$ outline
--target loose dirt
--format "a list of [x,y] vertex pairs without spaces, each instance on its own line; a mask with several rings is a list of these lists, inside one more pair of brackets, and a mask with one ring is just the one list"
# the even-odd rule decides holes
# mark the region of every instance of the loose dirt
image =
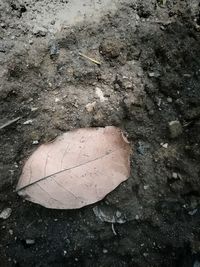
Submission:
[[[0,130],[0,212],[6,209],[13,210],[7,219],[0,218],[0,252],[1,266],[35,266],[124,266],[145,267],[160,266],[195,267],[200,265],[200,231],[199,227],[200,215],[200,95],[200,13],[198,0],[173,1],[149,0],[116,1],[100,0],[71,1],[1,0],[0,5],[0,126],[16,118],[21,118]],[[106,126],[111,125],[120,127],[125,131],[133,149],[131,161],[132,170],[130,178],[99,203],[79,210],[67,211],[49,210],[21,199],[14,191],[25,161],[38,145],[51,141],[62,133],[75,128],[84,127]],[[101,63],[97,64],[79,54],[79,52]],[[176,120],[179,129],[170,128]],[[99,210],[105,214],[102,219]]]

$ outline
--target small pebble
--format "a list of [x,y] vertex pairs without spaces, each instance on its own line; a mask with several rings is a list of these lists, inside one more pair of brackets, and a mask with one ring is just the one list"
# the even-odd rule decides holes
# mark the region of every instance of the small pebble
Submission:
[[174,100],[170,97],[168,97],[167,100],[168,103],[172,103],[173,101]]
[[33,123],[33,119],[32,121],[31,119],[26,121],[22,124],[26,125],[29,125]]
[[151,72],[148,74],[150,78],[154,78],[153,77],[157,78],[161,76],[159,72]]
[[163,148],[167,149],[168,147],[168,143],[162,143],[160,144]]
[[176,138],[182,134],[183,130],[182,126],[180,122],[181,121],[176,120],[174,121],[169,122],[168,128],[169,127],[170,136],[172,139]]
[[137,220],[139,220],[139,215],[136,215],[135,218]]
[[6,26],[6,24],[4,23],[2,23],[0,24],[2,28],[5,28]]
[[31,143],[34,145],[40,144],[39,143],[39,141],[37,140],[35,140]]
[[60,99],[59,98],[55,98],[55,103],[61,102],[60,101]]
[[29,40],[29,44],[32,45],[33,44],[33,40]]
[[175,172],[172,173],[172,178],[174,179],[178,179],[178,174]]
[[94,111],[96,104],[96,102],[91,102],[93,103],[88,103],[85,108],[86,108],[87,112],[92,113],[90,112]]
[[192,216],[196,214],[198,210],[199,209],[195,209],[193,210],[188,212],[189,215]]
[[118,211],[116,213],[116,217],[119,218],[120,218],[122,214],[120,213],[122,212]]
[[9,218],[11,216],[12,210],[11,208],[7,208],[3,210],[0,214],[0,219],[4,219],[5,220]]
[[31,108],[32,113],[33,112],[38,110],[38,108],[36,107],[32,107],[34,108]]
[[34,245],[35,244],[35,240],[31,239],[26,239],[26,244],[29,245]]
[[144,187],[144,190],[147,190],[149,187],[149,185],[144,185],[143,189]]
[[11,235],[13,235],[13,230],[11,228],[9,231],[10,236]]
[[106,254],[108,253],[108,250],[107,249],[103,249],[103,253]]

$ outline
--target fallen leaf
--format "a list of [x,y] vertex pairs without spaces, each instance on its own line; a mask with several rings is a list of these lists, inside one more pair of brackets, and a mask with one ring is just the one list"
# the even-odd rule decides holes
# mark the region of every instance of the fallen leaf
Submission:
[[113,190],[122,182],[128,179],[130,171],[130,155],[131,151],[130,146],[127,140],[123,135],[121,129],[111,126],[103,128],[88,128],[78,129],[68,132],[57,138],[54,142],[40,146],[26,162],[17,186],[17,192],[26,199],[33,202],[52,209],[73,209],[82,207],[96,202],[104,198],[107,194]]

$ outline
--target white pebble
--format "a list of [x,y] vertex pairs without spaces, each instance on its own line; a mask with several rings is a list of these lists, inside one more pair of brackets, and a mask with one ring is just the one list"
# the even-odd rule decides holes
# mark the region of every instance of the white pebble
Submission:
[[12,212],[12,209],[11,208],[7,208],[3,210],[0,214],[0,219],[4,219],[5,220],[9,218]]

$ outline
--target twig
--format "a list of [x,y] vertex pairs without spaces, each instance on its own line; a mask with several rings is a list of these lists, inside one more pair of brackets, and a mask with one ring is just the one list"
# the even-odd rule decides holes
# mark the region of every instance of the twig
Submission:
[[112,224],[112,230],[115,236],[116,234],[117,236],[117,234],[115,230],[113,222]]
[[87,59],[96,64],[100,66],[101,64],[102,63],[94,59],[87,56],[86,55],[79,52],[79,55]]
[[18,117],[14,119],[9,121],[4,124],[0,126],[0,130],[14,123],[20,119],[22,117]]

